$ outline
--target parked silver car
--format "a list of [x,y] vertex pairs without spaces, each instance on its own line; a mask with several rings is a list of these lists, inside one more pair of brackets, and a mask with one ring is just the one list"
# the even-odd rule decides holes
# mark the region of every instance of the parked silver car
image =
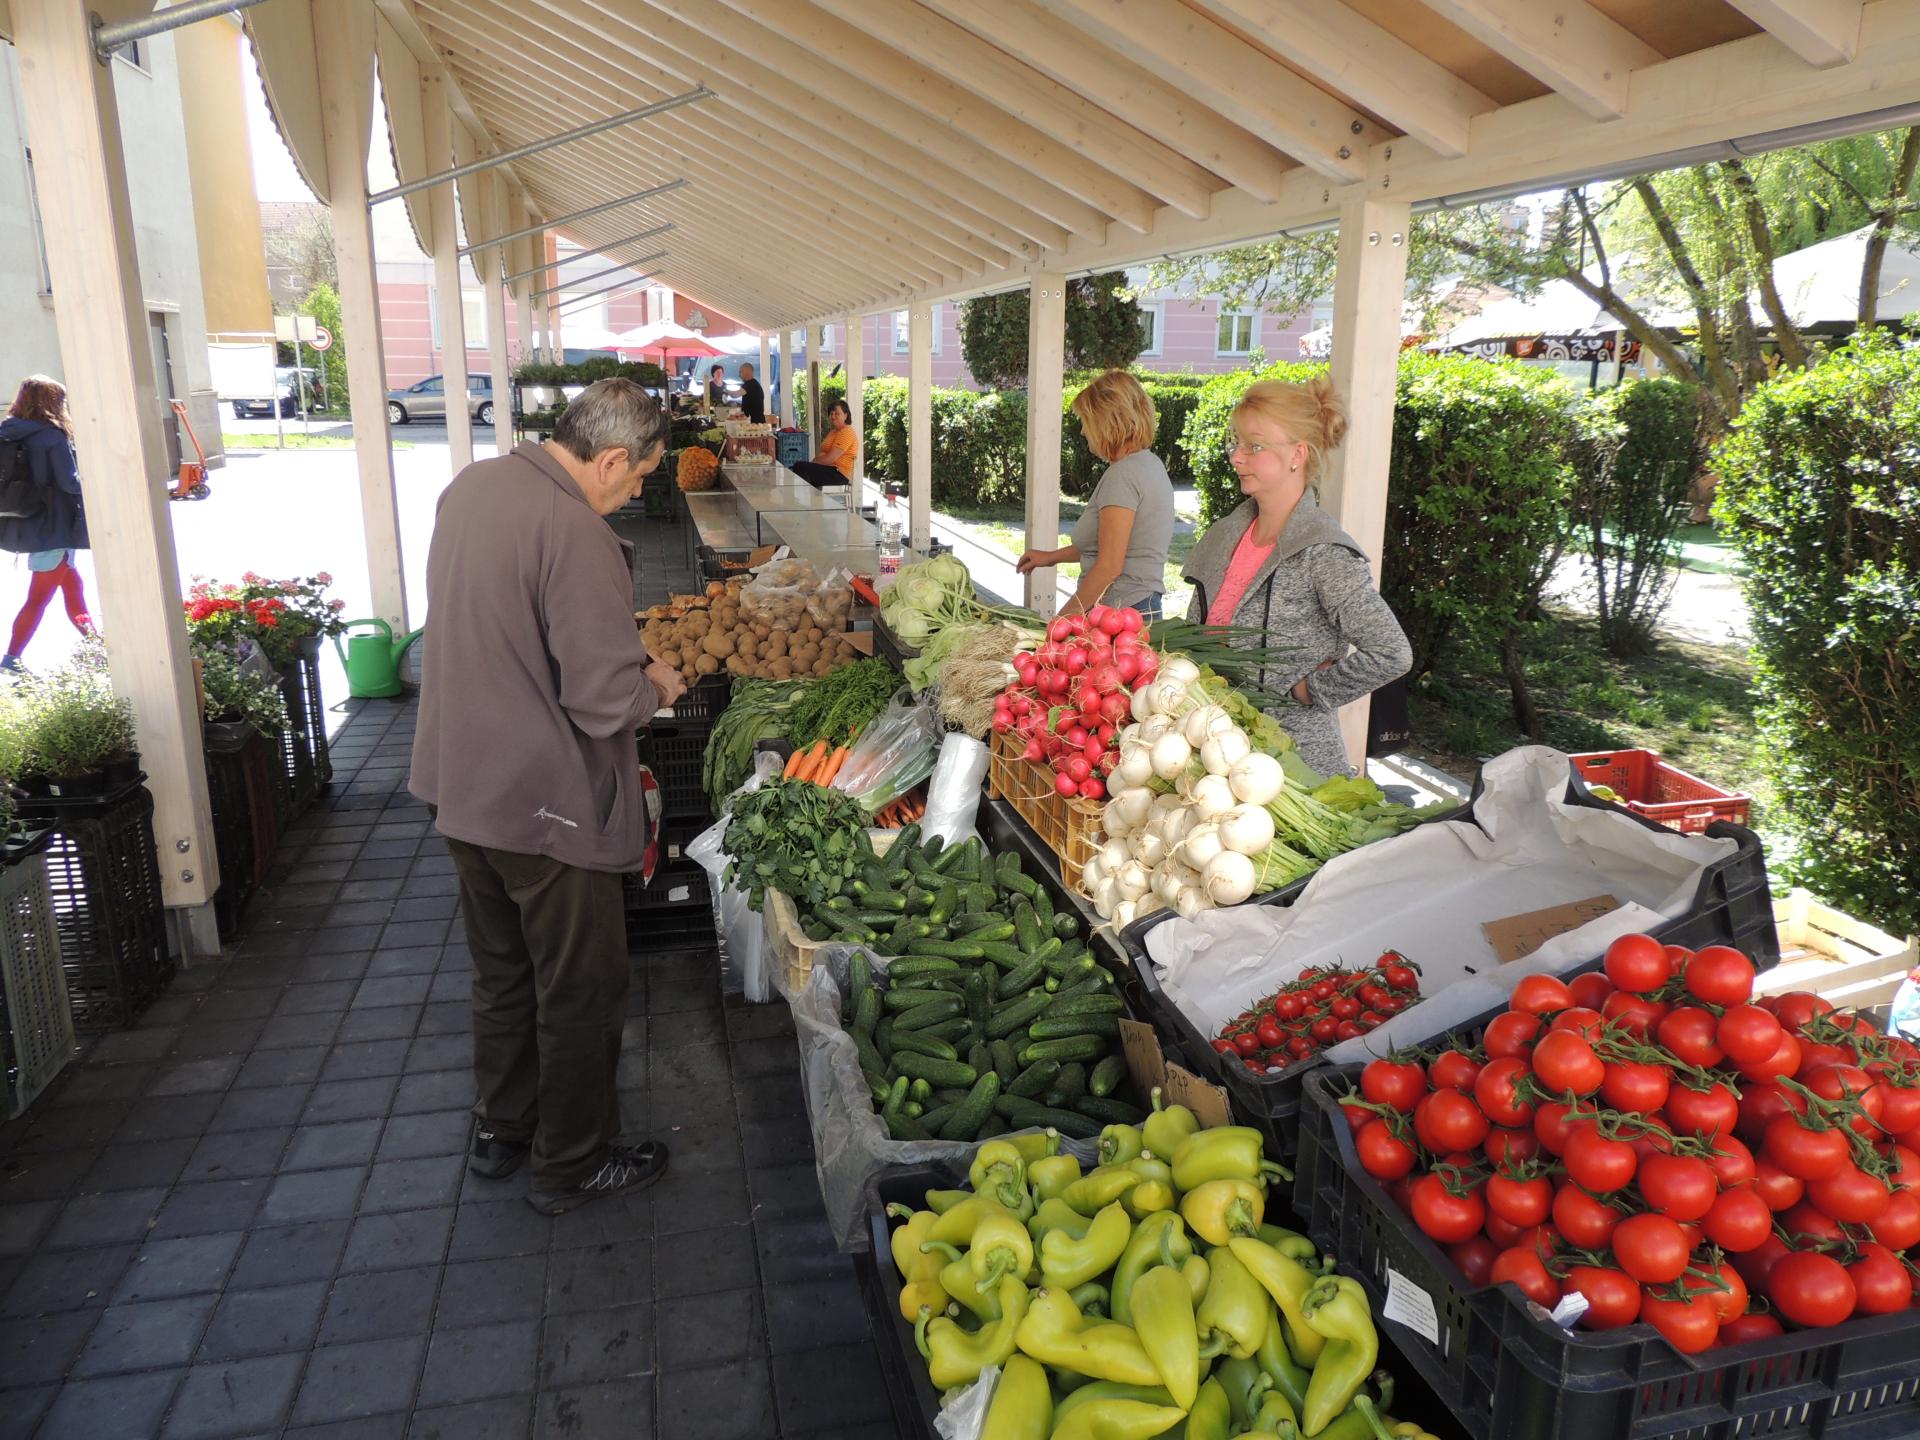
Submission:
[[[388,391],[387,400],[388,417],[391,424],[404,424],[416,419],[444,419],[447,413],[444,376],[434,375],[407,388]],[[469,415],[479,425],[493,424],[494,412],[490,374],[469,374],[467,378]]]

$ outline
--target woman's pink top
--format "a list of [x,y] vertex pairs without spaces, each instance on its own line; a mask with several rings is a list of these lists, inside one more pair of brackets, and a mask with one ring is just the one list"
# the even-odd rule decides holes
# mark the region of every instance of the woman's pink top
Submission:
[[1207,623],[1217,625],[1231,624],[1235,613],[1251,582],[1274,548],[1272,544],[1261,546],[1254,542],[1254,528],[1250,525],[1237,544],[1221,583],[1219,593],[1214,597],[1207,616]]

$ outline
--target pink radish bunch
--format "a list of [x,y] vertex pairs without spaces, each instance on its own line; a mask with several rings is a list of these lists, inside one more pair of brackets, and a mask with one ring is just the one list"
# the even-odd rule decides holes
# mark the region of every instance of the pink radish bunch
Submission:
[[996,700],[992,728],[997,732],[1010,732],[1025,741],[1024,759],[1051,768],[1059,795],[1099,800],[1107,795],[1107,779],[1119,759],[1115,738],[1130,719],[1132,689],[1150,683],[1158,673],[1158,660],[1137,610],[1096,605],[1088,614],[1056,617],[1049,625],[1046,640],[1036,651],[1017,653],[1013,661],[1018,676]]

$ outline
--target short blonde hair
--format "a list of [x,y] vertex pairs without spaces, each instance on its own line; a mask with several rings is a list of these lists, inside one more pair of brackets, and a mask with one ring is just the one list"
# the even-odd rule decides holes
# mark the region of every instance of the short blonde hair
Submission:
[[1125,370],[1109,370],[1092,381],[1075,396],[1071,409],[1080,422],[1086,442],[1095,455],[1110,462],[1149,448],[1155,437],[1157,418],[1153,403],[1139,382]]
[[1306,483],[1316,487],[1327,455],[1343,441],[1348,429],[1347,410],[1329,375],[1323,373],[1303,382],[1261,381],[1252,385],[1232,413],[1236,422],[1243,414],[1276,426],[1295,441],[1307,444]]

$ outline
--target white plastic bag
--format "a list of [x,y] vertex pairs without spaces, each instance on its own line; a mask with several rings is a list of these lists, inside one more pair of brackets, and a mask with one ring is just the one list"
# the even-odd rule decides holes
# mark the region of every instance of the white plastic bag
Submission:
[[950,733],[944,737],[929,784],[927,809],[921,825],[924,837],[940,836],[948,848],[976,835],[975,823],[989,762],[989,749],[984,743],[964,734]]
[[[746,893],[725,883],[725,873],[730,858],[721,845],[731,817],[733,796],[728,798],[718,822],[688,843],[683,852],[707,871],[714,912],[724,991],[744,994],[752,1003],[766,1003],[775,997],[769,974],[764,917],[750,907]],[[764,753],[755,757],[754,771],[734,796],[759,788],[765,779],[782,768],[778,757]]]
[[859,801],[871,814],[879,811],[896,798],[907,794],[932,774],[943,726],[932,703],[914,703],[909,692],[903,688],[857,740],[831,786]]
[[935,1430],[943,1440],[978,1440],[983,1433],[987,1416],[1002,1373],[999,1367],[990,1365],[982,1369],[978,1378],[973,1384],[948,1393],[935,1420]]

